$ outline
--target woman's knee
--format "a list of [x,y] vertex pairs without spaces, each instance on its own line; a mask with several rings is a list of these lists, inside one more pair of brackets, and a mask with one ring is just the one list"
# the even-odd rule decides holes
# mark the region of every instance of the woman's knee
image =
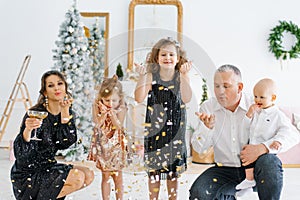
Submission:
[[93,182],[94,178],[94,174],[93,170],[92,170],[87,167],[79,166],[74,166],[74,169],[76,169],[84,173],[84,186],[90,185]]
[[93,182],[94,178],[94,171],[93,171],[89,169],[88,168],[85,172],[85,184],[88,185],[89,185]]
[[85,175],[85,173],[80,170],[76,169],[74,169],[70,170],[70,171],[65,184],[66,184],[72,187],[74,189],[72,190],[77,190],[81,189],[84,185]]

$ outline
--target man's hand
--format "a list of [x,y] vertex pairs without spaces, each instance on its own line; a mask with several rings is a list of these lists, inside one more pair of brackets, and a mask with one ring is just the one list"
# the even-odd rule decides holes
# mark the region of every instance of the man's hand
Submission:
[[213,114],[209,114],[197,112],[195,112],[195,113],[204,124],[207,128],[212,129],[214,128],[215,120],[215,116]]
[[258,159],[258,157],[266,153],[268,153],[268,149],[266,148],[264,144],[259,144],[255,145],[249,144],[250,145],[245,145],[242,150],[240,156],[241,162],[242,160],[242,165],[245,166],[250,164],[254,162]]

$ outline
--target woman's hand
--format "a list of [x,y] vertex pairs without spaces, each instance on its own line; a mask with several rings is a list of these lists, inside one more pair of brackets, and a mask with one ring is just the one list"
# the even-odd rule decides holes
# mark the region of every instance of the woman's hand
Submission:
[[31,137],[31,133],[33,129],[35,129],[39,128],[42,124],[42,119],[33,118],[29,118],[29,116],[25,121],[25,128],[23,132],[23,139],[28,142],[30,141]]
[[38,128],[42,125],[42,121],[41,119],[33,118],[27,118],[25,121],[25,125],[27,130],[30,131],[34,130],[32,129],[36,129]]
[[59,101],[59,103],[61,107],[61,123],[66,124],[64,123],[68,123],[71,118],[70,113],[69,115],[69,110],[72,104],[73,100],[74,99],[67,97],[69,96],[65,96],[62,100]]
[[70,110],[68,109],[71,107],[73,100],[73,98],[70,98],[66,96],[61,100],[60,99],[59,103],[62,109]]

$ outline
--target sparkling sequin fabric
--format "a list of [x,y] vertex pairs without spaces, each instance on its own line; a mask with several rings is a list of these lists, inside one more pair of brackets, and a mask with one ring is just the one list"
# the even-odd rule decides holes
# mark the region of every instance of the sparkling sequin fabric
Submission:
[[[103,171],[117,171],[123,169],[125,166],[125,157],[126,153],[124,143],[124,130],[119,130],[115,129],[111,120],[108,116],[104,121],[103,126],[95,125],[94,132],[92,137],[91,146],[89,154],[88,159],[96,162],[96,166]],[[110,138],[107,136],[111,134],[114,135]],[[120,109],[126,109],[125,107]]]
[[[25,128],[25,121],[28,116],[26,113],[20,128],[20,132],[16,137],[14,141],[14,152],[16,159],[14,164],[11,169],[11,178],[14,194],[17,200],[54,200],[60,192],[64,184],[66,178],[72,166],[56,162],[55,155],[58,150],[65,149],[77,141],[76,128],[74,122],[74,118],[70,119],[69,123],[65,124],[61,124],[61,118],[60,114],[55,116],[48,112],[48,116],[43,120],[43,124],[37,131],[37,136],[43,140],[41,141],[33,141],[27,142],[23,139],[22,134]],[[46,111],[45,107],[40,107],[39,110]]]
[[187,158],[185,139],[186,123],[186,110],[185,105],[181,100],[179,76],[179,72],[176,72],[172,81],[165,81],[161,80],[158,73],[153,73],[152,90],[148,93],[146,117],[144,147],[145,145],[145,166],[147,169],[149,175],[160,175],[160,179],[172,179],[172,177],[178,177],[179,174],[186,170]]

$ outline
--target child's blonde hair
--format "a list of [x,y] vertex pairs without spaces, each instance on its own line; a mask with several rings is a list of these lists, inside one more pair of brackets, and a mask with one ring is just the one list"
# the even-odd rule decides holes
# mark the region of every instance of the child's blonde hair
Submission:
[[151,73],[153,72],[157,72],[159,69],[158,58],[160,49],[167,46],[172,45],[174,45],[176,49],[176,53],[178,57],[179,61],[176,65],[175,68],[175,70],[179,70],[182,64],[186,63],[187,62],[186,55],[185,51],[182,50],[179,43],[175,40],[169,37],[161,39],[153,46],[151,51],[147,56],[146,65],[147,63],[147,72]]
[[119,96],[121,100],[120,105],[124,103],[124,93],[123,91],[121,82],[118,80],[118,76],[116,75],[115,75],[111,78],[105,78],[101,84],[100,87],[97,98],[97,101],[102,100],[100,99],[105,98],[111,96],[113,92],[116,92]]

